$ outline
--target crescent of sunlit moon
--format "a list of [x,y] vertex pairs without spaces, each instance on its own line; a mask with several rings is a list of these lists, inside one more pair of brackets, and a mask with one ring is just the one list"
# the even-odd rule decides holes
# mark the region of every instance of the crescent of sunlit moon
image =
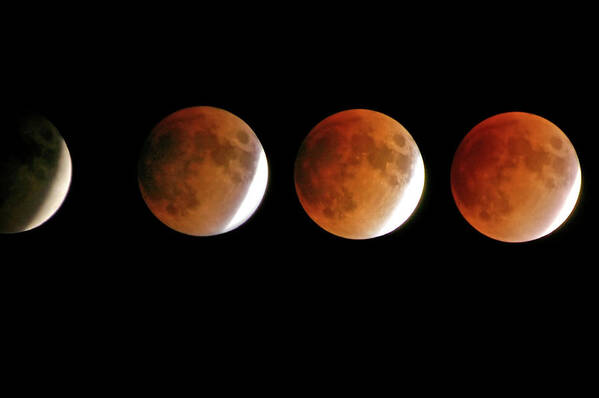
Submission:
[[541,236],[545,236],[552,232],[565,222],[574,208],[580,193],[582,176],[581,169],[579,163],[576,177],[560,211],[556,215],[553,221],[546,229]]
[[412,173],[413,173],[409,183],[406,187],[401,198],[397,203],[389,218],[378,233],[378,236],[384,235],[393,231],[403,224],[412,214],[421,199],[424,186],[425,174],[424,163],[421,154],[418,154],[418,158],[415,162]]
[[70,154],[67,145],[61,137],[60,142],[60,153],[55,176],[44,201],[28,226],[23,230],[26,231],[35,228],[47,221],[60,207],[65,199],[69,189],[72,175],[72,166]]
[[259,206],[264,195],[268,181],[268,165],[266,156],[264,150],[261,149],[257,167],[245,197],[241,203],[235,214],[223,232],[227,232],[236,228],[248,220]]

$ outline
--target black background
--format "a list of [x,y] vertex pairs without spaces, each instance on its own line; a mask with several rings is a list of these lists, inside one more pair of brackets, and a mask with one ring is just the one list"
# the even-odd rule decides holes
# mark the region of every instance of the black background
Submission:
[[[7,30],[3,101],[40,111],[59,129],[72,154],[73,174],[70,192],[57,214],[39,228],[21,234],[0,235],[5,306],[18,320],[11,324],[40,350],[58,346],[110,352],[149,361],[162,351],[215,350],[220,362],[244,363],[247,372],[259,362],[328,368],[320,362],[329,357],[348,363],[363,354],[375,363],[408,360],[425,373],[432,362],[449,372],[455,366],[496,363],[523,368],[518,377],[525,377],[528,360],[546,364],[578,363],[577,355],[589,349],[596,280],[591,242],[592,173],[596,83],[589,42],[592,33],[582,11],[550,14],[511,12],[489,19],[497,10],[474,10],[474,17],[459,10],[437,9],[406,15],[374,7],[367,10],[315,9],[214,10],[203,7],[201,13],[183,9],[83,11],[54,23],[25,19],[29,29]],[[519,244],[499,243],[478,233],[462,218],[451,197],[449,172],[453,154],[466,132],[483,119],[507,111],[531,112],[551,120],[567,134],[578,153],[582,169],[582,191],[575,212],[561,228],[541,240]],[[360,241],[340,239],[322,230],[305,214],[294,191],[293,166],[299,145],[314,125],[333,113],[350,108],[366,108],[385,113],[400,122],[411,134],[422,152],[426,173],[425,191],[416,212],[398,231],[376,239]],[[269,162],[269,184],[261,206],[247,223],[227,234],[206,238],[184,236],[162,225],[145,206],[137,187],[136,164],[142,144],[155,124],[177,109],[199,105],[222,107],[246,121],[260,138]]]

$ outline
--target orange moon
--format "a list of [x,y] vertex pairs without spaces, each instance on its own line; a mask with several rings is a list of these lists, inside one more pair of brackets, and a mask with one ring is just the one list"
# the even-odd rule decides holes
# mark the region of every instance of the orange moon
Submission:
[[552,232],[566,220],[575,206],[581,187],[581,169],[575,149],[565,134],[555,125],[542,117],[523,112],[509,112],[490,117],[477,125],[466,135],[456,151],[451,169],[451,188],[457,207],[466,220],[477,230],[488,237],[505,242],[524,242],[540,238]]
[[164,119],[153,129],[142,150],[138,165],[138,181],[142,196],[152,213],[167,226],[181,233],[196,236],[208,236],[224,233],[240,226],[253,214],[262,200],[268,180],[268,168],[265,154],[261,144],[252,129],[242,120],[228,111],[206,106],[188,108],[175,112]]
[[412,214],[420,199],[424,184],[424,164],[419,150],[413,138],[401,124],[388,116],[378,112],[362,109],[355,109],[340,112],[328,117],[315,126],[301,145],[295,164],[295,181],[296,191],[302,206],[313,221],[325,230],[340,237],[351,239],[368,239],[386,234],[396,229]]

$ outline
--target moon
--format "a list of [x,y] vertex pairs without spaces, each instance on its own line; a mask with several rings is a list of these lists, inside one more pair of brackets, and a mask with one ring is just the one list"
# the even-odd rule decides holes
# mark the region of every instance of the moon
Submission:
[[301,145],[295,163],[295,187],[300,202],[306,212],[313,221],[331,234],[350,239],[366,239],[373,238],[392,232],[407,220],[415,209],[421,197],[424,185],[424,163],[420,152],[413,138],[402,125],[387,115],[367,109],[351,109],[329,116],[314,127]]
[[226,110],[207,106],[200,106],[182,109],[166,117],[154,127],[144,145],[138,163],[138,181],[143,199],[153,214],[163,223],[174,230],[191,236],[212,236],[233,230],[248,220],[260,204],[266,189],[268,178],[268,167],[265,153],[259,140],[251,128],[241,119]]
[[0,136],[0,233],[18,233],[36,228],[52,217],[62,204],[69,190],[72,170],[71,158],[65,142],[54,125],[44,117],[36,113],[21,111],[13,114],[7,128]]
[[451,169],[451,188],[457,207],[466,220],[477,230],[488,237],[505,242],[524,242],[541,238],[558,228],[568,217],[574,208],[579,195],[581,184],[581,167],[575,150],[569,139],[556,125],[537,115],[520,112],[509,112],[493,116],[476,125],[465,137],[456,151]]

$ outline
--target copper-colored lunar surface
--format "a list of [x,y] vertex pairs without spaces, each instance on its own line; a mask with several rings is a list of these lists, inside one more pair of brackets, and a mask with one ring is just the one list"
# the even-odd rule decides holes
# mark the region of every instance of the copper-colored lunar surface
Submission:
[[300,202],[307,213],[319,226],[332,234],[351,239],[368,239],[389,233],[401,225],[416,208],[422,193],[424,182],[424,165],[419,149],[408,131],[395,120],[379,112],[361,109],[355,109],[337,113],[325,119],[313,128],[302,144],[295,163],[295,185]]
[[497,115],[485,120],[473,128],[462,141],[455,154],[451,170],[451,187],[457,207],[467,221],[476,229],[486,236],[505,242],[522,242],[537,239],[553,231],[565,221],[575,206],[581,186],[581,171],[579,161],[573,146],[565,134],[556,126],[544,118],[529,113],[511,112]]
[[238,227],[250,217],[261,202],[268,181],[268,168],[265,154],[260,142],[250,127],[238,117],[222,109],[203,106],[183,109],[168,116],[153,129],[143,148],[138,165],[138,180],[143,199],[156,217],[172,229],[189,235],[206,236],[223,233]]

